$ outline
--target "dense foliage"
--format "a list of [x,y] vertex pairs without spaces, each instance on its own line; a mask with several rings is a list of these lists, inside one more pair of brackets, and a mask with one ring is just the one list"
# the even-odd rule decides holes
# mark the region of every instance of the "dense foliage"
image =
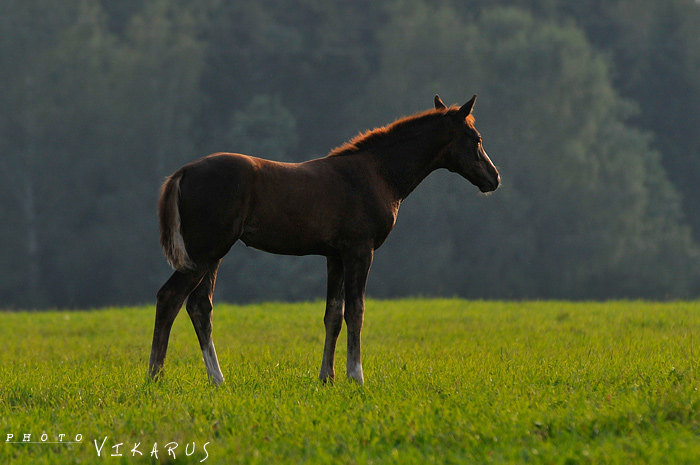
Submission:
[[[6,306],[67,306],[150,301],[169,271],[157,243],[155,203],[161,180],[182,163],[214,151],[238,151],[291,162],[321,156],[362,129],[387,123],[400,116],[428,108],[436,91],[449,103],[462,103],[474,93],[480,94],[475,113],[489,153],[502,172],[503,186],[493,195],[480,198],[466,181],[448,173],[435,173],[404,203],[394,234],[377,254],[368,291],[377,297],[414,294],[492,297],[679,297],[700,295],[698,200],[700,77],[700,6],[692,0],[601,1],[576,3],[560,0],[509,2],[474,0],[436,3],[420,0],[342,2],[334,0],[205,1],[7,0],[0,3],[0,189],[0,297]],[[217,295],[228,300],[296,299],[322,296],[325,288],[323,259],[273,257],[236,246],[221,269]]]

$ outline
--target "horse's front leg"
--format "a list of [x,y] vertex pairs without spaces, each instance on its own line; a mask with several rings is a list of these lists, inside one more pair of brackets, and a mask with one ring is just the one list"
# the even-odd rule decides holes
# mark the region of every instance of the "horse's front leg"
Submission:
[[362,385],[364,381],[361,359],[361,334],[364,312],[365,289],[368,275],[373,256],[373,249],[367,251],[345,254],[343,258],[345,285],[345,319],[347,326],[347,359],[346,372],[348,377]]
[[319,378],[324,382],[334,380],[335,373],[334,366],[334,357],[337,339],[341,330],[344,310],[343,265],[339,257],[327,257],[327,297],[324,321],[326,335],[323,356]]

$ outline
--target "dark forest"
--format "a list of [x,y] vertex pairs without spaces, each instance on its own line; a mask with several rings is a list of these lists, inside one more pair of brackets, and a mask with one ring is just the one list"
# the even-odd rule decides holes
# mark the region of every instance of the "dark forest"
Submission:
[[[208,0],[189,2],[178,0],[4,0],[0,5],[0,301],[3,308],[87,307],[154,302],[156,290],[171,272],[158,245],[156,203],[161,182],[180,165],[213,152],[238,152],[288,162],[320,157],[362,131],[429,108],[436,93],[448,104],[462,104],[478,93],[474,114],[487,151],[501,172],[502,188],[487,197],[461,178],[449,172],[434,172],[403,204],[393,234],[376,254],[367,293],[372,297],[445,296],[492,299],[530,299],[689,298],[700,296],[700,111],[700,4],[691,0],[599,1],[466,1]],[[236,245],[224,260],[219,277],[216,298],[231,302],[317,299],[325,294],[325,263],[321,257],[279,257]]]

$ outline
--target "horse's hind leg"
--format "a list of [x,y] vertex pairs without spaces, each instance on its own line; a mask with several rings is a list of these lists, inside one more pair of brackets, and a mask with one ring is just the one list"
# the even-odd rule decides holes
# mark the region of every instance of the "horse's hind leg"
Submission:
[[195,329],[203,356],[209,378],[216,385],[221,384],[224,380],[219,364],[212,338],[212,320],[213,308],[212,297],[215,285],[218,263],[207,272],[199,285],[190,295],[187,301],[186,308]]
[[165,360],[171,328],[174,321],[184,301],[187,297],[199,283],[204,275],[205,271],[193,271],[184,272],[176,271],[161,288],[158,292],[157,296],[156,315],[151,354],[149,364],[149,375],[155,378],[161,371]]
[[327,297],[324,323],[326,332],[323,356],[319,378],[323,381],[333,381],[335,376],[334,365],[334,356],[336,347],[336,343],[342,326],[344,307],[343,268],[342,261],[336,257],[327,257],[327,264],[328,279],[327,284]]

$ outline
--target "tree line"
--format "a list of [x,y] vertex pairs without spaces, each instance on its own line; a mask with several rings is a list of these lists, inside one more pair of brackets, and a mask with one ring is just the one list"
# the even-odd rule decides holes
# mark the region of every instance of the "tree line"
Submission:
[[[161,181],[181,164],[212,152],[233,151],[293,162],[320,156],[362,131],[430,107],[436,92],[448,103],[463,104],[474,92],[480,96],[474,113],[487,150],[501,172],[504,184],[494,195],[482,196],[464,180],[449,173],[435,172],[403,205],[393,234],[375,257],[368,293],[376,298],[409,295],[455,295],[473,298],[679,298],[700,296],[700,218],[696,206],[700,200],[700,135],[697,127],[700,90],[700,5],[691,0],[536,1],[318,0],[207,0],[194,4],[180,0],[4,0],[0,6],[0,220],[0,300],[3,308],[78,307],[149,302],[170,272],[158,246],[155,207]],[[222,265],[216,297],[231,301],[309,299],[325,293],[325,265],[320,257],[277,257],[235,246]]]

